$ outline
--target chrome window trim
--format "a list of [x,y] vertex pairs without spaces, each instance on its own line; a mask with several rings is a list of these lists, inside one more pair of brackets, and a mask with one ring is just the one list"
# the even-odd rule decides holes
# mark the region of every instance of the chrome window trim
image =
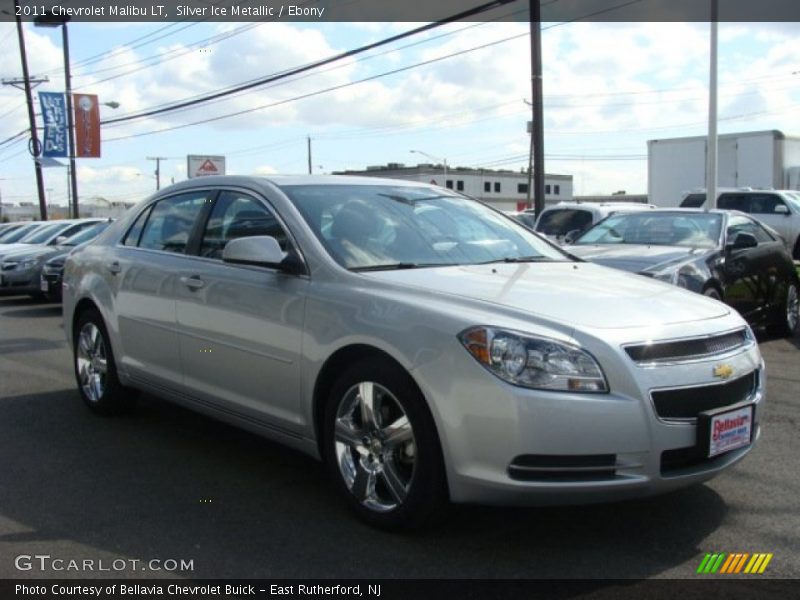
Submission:
[[[226,263],[220,259],[205,257],[194,254],[179,253],[149,248],[142,248],[138,246],[128,246],[123,243],[129,232],[141,215],[156,203],[175,196],[184,194],[188,191],[207,192],[214,192],[217,196],[221,193],[227,191],[247,193],[260,203],[274,216],[286,233],[300,259],[305,267],[306,273],[296,276],[310,278],[310,270],[304,254],[294,234],[285,221],[269,200],[255,190],[238,186],[200,188],[189,190],[182,190],[173,194],[161,196],[146,203],[132,219],[122,235],[117,239],[114,245],[115,249],[122,249],[156,253],[160,255],[177,256],[189,259],[198,259],[219,265],[223,264],[227,266],[260,270],[267,270],[271,272],[281,272],[277,269],[264,266],[242,265]],[[205,230],[205,223],[201,231]]]

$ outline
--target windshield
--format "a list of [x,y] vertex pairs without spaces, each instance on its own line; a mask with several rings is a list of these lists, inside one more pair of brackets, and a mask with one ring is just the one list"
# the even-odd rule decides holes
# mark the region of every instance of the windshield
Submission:
[[11,232],[2,238],[2,243],[14,243],[19,241],[44,225],[37,223],[23,226]]
[[455,195],[443,195],[440,189],[424,187],[398,186],[303,185],[283,187],[286,193],[298,208],[308,224],[335,260],[347,268],[356,270],[544,260],[570,260],[566,256],[514,221],[476,201]]
[[101,222],[86,229],[66,239],[61,245],[68,246],[76,246],[93,239],[97,236],[109,226],[111,222]]
[[37,244],[45,243],[57,233],[69,225],[62,222],[44,226],[30,233],[20,240],[20,243]]
[[701,247],[714,247],[718,245],[721,233],[722,215],[713,213],[646,212],[614,215],[599,223],[573,243],[577,245],[598,244],[632,244]]
[[20,227],[15,225],[11,225],[9,226],[0,228],[0,241],[2,241],[4,237],[9,235],[14,231],[15,231]]

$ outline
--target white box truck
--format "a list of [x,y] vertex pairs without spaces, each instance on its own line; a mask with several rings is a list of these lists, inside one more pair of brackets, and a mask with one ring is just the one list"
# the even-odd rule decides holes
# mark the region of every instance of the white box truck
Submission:
[[[718,187],[737,188],[743,187],[783,189],[800,189],[800,137],[790,137],[777,130],[718,135]],[[707,136],[648,140],[648,202],[661,207],[674,207],[679,205],[683,197],[691,191],[706,187],[706,156]]]

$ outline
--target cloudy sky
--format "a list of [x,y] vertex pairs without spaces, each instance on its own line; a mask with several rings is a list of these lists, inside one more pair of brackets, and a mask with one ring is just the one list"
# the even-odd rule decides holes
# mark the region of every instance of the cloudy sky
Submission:
[[[190,109],[104,128],[102,159],[78,159],[80,198],[100,196],[115,200],[138,200],[155,189],[154,164],[145,157],[163,155],[162,184],[185,179],[187,154],[219,154],[227,156],[228,173],[296,173],[307,171],[306,136],[312,137],[314,171],[325,172],[393,162],[412,164],[426,160],[411,149],[446,158],[450,166],[519,169],[527,164],[530,81],[528,25],[524,23],[458,23],[430,31],[281,82]],[[573,175],[577,194],[647,191],[646,140],[703,134],[707,131],[709,25],[705,23],[547,23],[543,25],[546,171]],[[102,118],[111,118],[201,94],[299,66],[414,28],[412,23],[236,23],[69,24],[74,89],[120,103],[118,110],[102,107]],[[800,136],[800,48],[798,23],[719,24],[719,132],[775,129]],[[31,73],[50,77],[37,91],[64,90],[60,31],[24,26]],[[5,203],[36,200],[33,170],[24,140],[0,146],[0,192]],[[0,141],[28,127],[23,93],[5,85],[0,91]],[[15,24],[0,23],[0,76],[21,76]],[[67,183],[65,169],[45,169],[46,185],[52,202],[66,203]]]

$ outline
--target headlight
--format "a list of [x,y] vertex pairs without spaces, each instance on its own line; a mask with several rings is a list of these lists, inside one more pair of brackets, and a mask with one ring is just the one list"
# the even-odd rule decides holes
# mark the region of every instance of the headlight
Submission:
[[533,336],[517,332],[486,327],[473,327],[459,334],[459,340],[475,359],[499,378],[514,385],[539,389],[578,392],[608,392],[608,386],[599,364],[589,353],[578,347],[546,338]]
[[18,263],[17,268],[19,270],[25,270],[30,269],[34,267],[38,264],[38,261],[34,259],[28,259]]

